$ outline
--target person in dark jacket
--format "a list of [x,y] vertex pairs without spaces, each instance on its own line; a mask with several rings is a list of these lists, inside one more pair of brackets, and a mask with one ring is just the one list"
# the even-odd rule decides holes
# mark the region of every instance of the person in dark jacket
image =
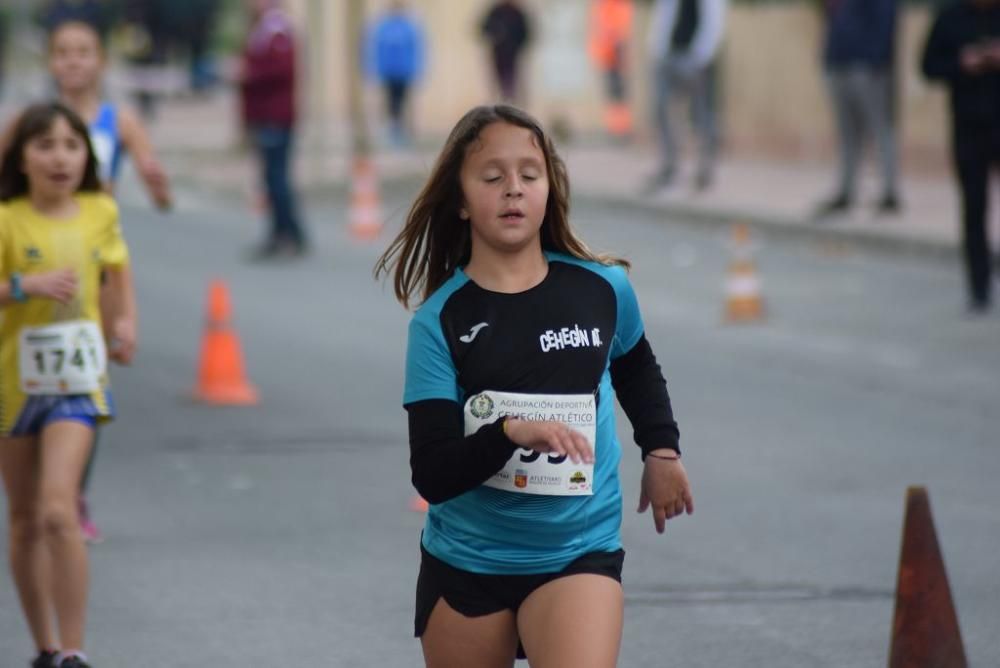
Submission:
[[47,32],[51,32],[58,26],[70,22],[80,22],[94,27],[102,39],[106,38],[112,17],[112,12],[109,3],[98,0],[51,0],[42,5],[37,13],[37,17],[42,26]]
[[955,169],[961,189],[964,231],[964,255],[967,272],[970,310],[974,313],[986,312],[991,303],[991,266],[986,214],[990,170],[1000,164],[1000,0],[963,0],[942,10],[932,25],[922,59],[923,74],[929,79],[943,82],[950,88],[953,156]]
[[242,109],[245,128],[260,157],[271,217],[270,235],[255,254],[258,259],[301,256],[306,250],[306,240],[299,218],[295,194],[290,181],[291,152],[296,118],[296,41],[291,21],[281,8],[279,0],[252,0],[253,22],[244,50],[240,80],[242,92]]
[[530,39],[530,26],[527,16],[515,0],[502,0],[494,3],[481,24],[481,33],[490,46],[497,84],[502,99],[509,102],[518,101],[520,92],[518,77],[520,56]]
[[387,12],[374,23],[369,32],[366,42],[366,59],[370,75],[375,76],[384,88],[390,125],[390,138],[395,145],[405,145],[408,141],[405,119],[406,102],[410,88],[423,72],[425,41],[422,28],[403,0],[394,0]]
[[855,184],[865,133],[873,137],[877,145],[882,174],[882,194],[876,206],[879,213],[894,215],[899,209],[897,141],[892,102],[892,71],[894,59],[897,6],[897,0],[826,0],[827,14],[827,28],[824,55],[824,67],[835,114],[840,144],[840,180],[834,195],[817,209],[818,219],[846,212],[852,204],[855,193]]

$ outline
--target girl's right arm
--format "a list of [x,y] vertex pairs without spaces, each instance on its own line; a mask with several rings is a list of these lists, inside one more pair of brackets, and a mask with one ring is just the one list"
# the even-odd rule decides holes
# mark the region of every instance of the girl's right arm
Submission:
[[476,488],[501,469],[518,447],[506,437],[501,420],[487,425],[468,437],[463,435],[463,419],[460,406],[453,401],[442,399],[429,399],[405,405],[408,415],[412,483],[422,497],[432,504],[441,503]]
[[476,488],[499,471],[519,447],[541,452],[568,456],[575,462],[593,463],[593,450],[585,437],[560,422],[541,422],[504,418],[484,426],[469,436],[464,436],[462,410],[458,404],[450,400],[432,399],[408,404],[412,483],[423,498],[433,504],[444,502]]
[[16,280],[20,283],[21,292],[28,298],[44,298],[51,299],[64,304],[72,300],[76,294],[78,286],[76,274],[72,269],[63,269],[50,272],[22,275],[15,279],[10,277],[7,281],[0,282],[0,306],[7,306],[18,302],[14,295],[14,284]]

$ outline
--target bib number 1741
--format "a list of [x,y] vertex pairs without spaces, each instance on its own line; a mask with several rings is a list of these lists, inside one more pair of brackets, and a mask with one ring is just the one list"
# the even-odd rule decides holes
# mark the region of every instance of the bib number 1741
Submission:
[[89,393],[101,388],[106,369],[106,351],[102,335],[96,323],[81,320],[55,324],[50,326],[23,329],[20,336],[19,367],[22,390],[29,394],[80,394]]

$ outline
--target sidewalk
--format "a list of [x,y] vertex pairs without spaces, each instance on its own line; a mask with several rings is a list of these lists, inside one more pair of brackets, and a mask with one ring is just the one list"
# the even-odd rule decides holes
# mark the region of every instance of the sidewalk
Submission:
[[[952,252],[959,245],[958,198],[951,176],[906,176],[904,167],[903,195],[904,209],[899,216],[876,217],[870,205],[877,195],[875,182],[863,181],[858,205],[849,217],[818,223],[809,218],[816,203],[830,193],[835,179],[834,166],[757,160],[738,156],[722,159],[715,187],[704,193],[694,193],[689,175],[681,173],[673,188],[652,196],[640,196],[641,185],[655,169],[657,157],[651,147],[572,145],[560,149],[569,167],[572,190],[578,196],[660,211],[668,218],[717,224],[741,221],[773,231],[855,241],[890,249]],[[256,184],[256,164],[247,150],[238,150],[239,136],[233,100],[225,94],[207,101],[183,100],[165,103],[157,120],[150,126],[153,137],[180,185],[192,185],[204,190],[248,196]],[[299,186],[308,196],[343,191],[349,182],[346,130],[340,127],[319,138],[314,130],[300,133],[296,170]],[[442,142],[431,142],[424,148],[407,152],[380,152],[376,157],[382,181],[417,183],[428,174]]]
[[[606,146],[574,144],[559,148],[568,165],[574,195],[584,200],[596,198],[629,207],[662,212],[665,219],[710,224],[745,222],[769,232],[804,235],[863,243],[891,250],[915,250],[934,253],[953,253],[959,246],[959,203],[951,175],[917,177],[904,173],[902,192],[904,208],[899,216],[876,218],[870,206],[876,195],[876,184],[864,180],[858,206],[850,216],[817,224],[809,216],[818,201],[831,193],[836,166],[769,161],[738,156],[722,159],[714,188],[704,193],[694,193],[689,174],[681,173],[672,189],[648,197],[639,194],[643,184],[656,167],[657,159],[653,146]],[[148,128],[179,190],[192,188],[212,197],[249,198],[257,186],[257,165],[247,147],[241,147],[235,100],[230,92],[220,92],[208,98],[184,98],[165,100]],[[350,180],[346,128],[339,125],[321,133],[310,127],[299,132],[295,167],[298,186],[306,196],[342,195]],[[416,151],[377,152],[376,159],[382,183],[418,184],[428,173],[444,139],[428,140]]]

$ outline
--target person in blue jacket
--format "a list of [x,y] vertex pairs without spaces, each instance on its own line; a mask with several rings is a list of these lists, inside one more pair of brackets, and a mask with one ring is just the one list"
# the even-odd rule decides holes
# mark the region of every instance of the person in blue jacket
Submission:
[[403,0],[395,0],[390,5],[389,10],[372,25],[367,40],[367,61],[370,75],[377,79],[384,88],[388,115],[390,122],[390,136],[394,144],[401,145],[410,142],[406,126],[406,107],[411,87],[423,72],[425,53],[425,40],[422,28]]
[[854,202],[858,167],[866,133],[876,142],[882,176],[882,193],[875,206],[879,214],[896,214],[900,208],[896,130],[893,116],[892,83],[897,15],[897,0],[825,0],[827,11],[827,25],[823,62],[837,126],[840,146],[840,173],[837,188],[831,198],[820,205],[816,213],[819,220],[847,212]]

